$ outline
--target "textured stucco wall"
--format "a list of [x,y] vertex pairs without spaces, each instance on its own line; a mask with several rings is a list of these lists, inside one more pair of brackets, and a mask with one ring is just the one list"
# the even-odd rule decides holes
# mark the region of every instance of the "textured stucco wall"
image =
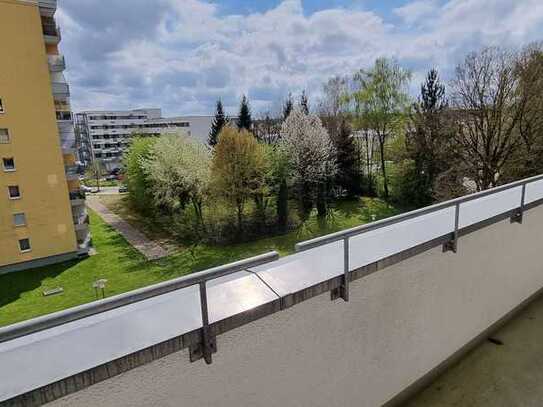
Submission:
[[218,351],[211,366],[206,366],[202,361],[191,365],[186,351],[179,352],[96,385],[50,404],[54,406],[211,406],[324,406],[377,406],[387,401],[440,363],[543,286],[543,268],[541,260],[540,239],[543,226],[543,207],[526,212],[523,226],[504,221],[461,238],[458,254],[444,253],[438,248],[412,258],[351,284],[351,302],[330,302],[329,295],[322,295],[218,337]]

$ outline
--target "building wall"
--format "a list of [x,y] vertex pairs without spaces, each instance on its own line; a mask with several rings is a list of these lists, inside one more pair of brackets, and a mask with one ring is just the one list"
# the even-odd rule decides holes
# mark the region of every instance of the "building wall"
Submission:
[[321,295],[217,337],[218,352],[213,356],[213,364],[208,366],[201,361],[190,365],[187,351],[178,352],[110,379],[52,403],[53,407],[66,406],[74,407],[96,405],[107,407],[181,406],[190,407],[288,406],[305,407],[371,407],[386,403],[451,356],[543,287],[543,269],[539,244],[543,219],[543,206],[527,211],[522,226],[505,220],[460,238],[458,254],[443,253],[440,247],[422,253],[369,276],[351,283],[350,302],[331,302],[328,294]]
[[[11,0],[0,0],[0,30],[2,61],[0,72],[0,95],[6,112],[0,115],[0,128],[8,128],[11,136],[11,144],[0,144],[0,157],[11,157],[15,158],[16,172],[5,173],[0,165],[0,266],[76,251],[77,245],[58,131],[46,52],[38,6],[30,3]],[[8,185],[19,185],[23,197],[19,200],[8,200]],[[13,213],[26,213],[27,227],[14,228]],[[23,254],[19,250],[18,239],[30,238],[32,248],[31,252]]]

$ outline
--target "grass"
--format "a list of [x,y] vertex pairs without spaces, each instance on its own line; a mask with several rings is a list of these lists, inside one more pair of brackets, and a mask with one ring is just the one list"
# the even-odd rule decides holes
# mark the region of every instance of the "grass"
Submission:
[[[284,235],[261,239],[253,242],[226,246],[201,245],[190,249],[178,248],[172,255],[155,262],[148,261],[127,243],[122,236],[106,224],[94,213],[90,210],[91,230],[94,245],[98,253],[86,259],[0,276],[0,326],[7,325],[93,301],[96,297],[92,283],[101,278],[107,279],[106,296],[111,296],[215,266],[266,252],[270,250],[277,250],[282,256],[292,253],[297,242],[383,218],[399,213],[396,209],[377,199],[362,198],[362,200],[339,202],[324,223],[313,216],[299,229]],[[53,296],[43,297],[43,290],[62,287],[65,292]],[[132,214],[130,220],[132,224],[138,225],[149,233],[149,226],[144,227],[136,215]],[[167,238],[166,232],[156,230],[152,233]],[[122,204],[117,210],[121,212]]]

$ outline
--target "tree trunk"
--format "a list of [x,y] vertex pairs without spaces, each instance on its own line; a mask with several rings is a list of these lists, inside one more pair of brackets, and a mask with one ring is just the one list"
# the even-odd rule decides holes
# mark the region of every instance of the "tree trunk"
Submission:
[[389,193],[387,176],[386,169],[385,157],[384,154],[385,140],[380,135],[379,139],[380,149],[380,154],[382,171],[384,188],[384,196],[385,200],[389,200]]

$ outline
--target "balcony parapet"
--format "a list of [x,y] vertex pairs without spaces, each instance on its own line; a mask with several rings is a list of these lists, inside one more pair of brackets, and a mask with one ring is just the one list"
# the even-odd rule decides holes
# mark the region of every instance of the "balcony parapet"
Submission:
[[38,0],[38,4],[41,16],[53,17],[57,9],[57,0]]
[[65,70],[66,69],[65,58],[63,55],[48,55],[48,60],[49,68],[51,72],[61,72]]

